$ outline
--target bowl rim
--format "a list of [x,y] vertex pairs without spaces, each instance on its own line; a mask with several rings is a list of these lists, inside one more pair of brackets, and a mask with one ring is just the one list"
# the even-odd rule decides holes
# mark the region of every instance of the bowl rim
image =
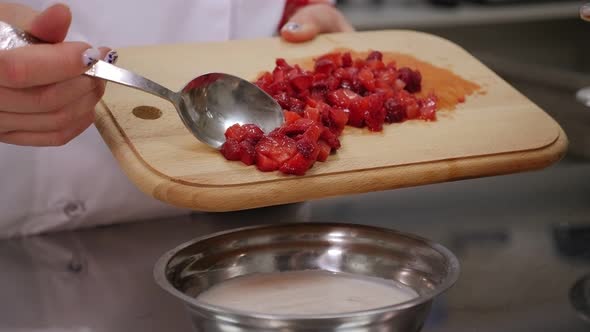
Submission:
[[[164,253],[157,261],[153,270],[153,275],[156,282],[161,288],[184,302],[187,306],[203,309],[215,315],[231,316],[240,319],[275,320],[288,321],[315,320],[352,319],[383,314],[415,307],[429,302],[452,287],[458,280],[460,273],[460,263],[456,256],[448,249],[442,245],[426,238],[413,234],[400,231],[394,229],[376,226],[351,223],[333,222],[308,222],[302,223],[289,222],[278,224],[263,224],[242,227],[216,232],[189,240]],[[177,289],[170,283],[166,276],[166,270],[169,263],[176,254],[186,248],[196,243],[224,235],[259,229],[285,227],[292,227],[297,225],[328,227],[346,227],[361,228],[374,231],[386,231],[421,242],[442,255],[448,262],[448,272],[442,283],[434,289],[411,300],[391,305],[367,310],[353,311],[335,314],[307,314],[303,315],[267,314],[230,309],[225,307],[208,304],[188,295]]]

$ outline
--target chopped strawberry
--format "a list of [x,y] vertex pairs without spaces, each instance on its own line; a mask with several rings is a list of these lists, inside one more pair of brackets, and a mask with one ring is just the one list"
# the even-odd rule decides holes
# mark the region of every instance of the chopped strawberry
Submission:
[[349,117],[349,113],[347,110],[340,108],[335,108],[335,107],[330,109],[330,117],[334,126],[333,130],[334,129],[338,130],[336,131],[341,131],[345,126],[348,122]]
[[292,97],[291,96],[289,100],[290,110],[292,111],[301,114],[306,106],[304,102],[296,98]]
[[319,152],[317,141],[315,141],[308,139],[305,138],[300,140],[296,144],[299,155],[300,154],[307,159],[312,160],[316,160],[317,156]]
[[302,91],[306,90],[311,86],[312,82],[312,76],[308,74],[305,74],[301,73],[303,74],[298,74],[292,78],[290,79],[290,83],[295,87],[297,91]]
[[370,69],[364,68],[359,71],[358,76],[359,79],[364,88],[372,92],[375,88],[374,74],[373,73]]
[[260,153],[257,153],[257,161],[256,165],[259,170],[264,172],[268,172],[278,170],[280,165],[279,162],[276,161]]
[[296,141],[286,136],[284,137],[263,137],[258,143],[255,148],[258,156],[262,155],[267,157],[281,164],[289,159],[297,152]]
[[225,135],[226,139],[232,139],[237,141],[238,143],[242,141],[247,138],[252,139],[256,141],[262,138],[264,132],[257,126],[253,124],[248,124],[244,125],[234,124],[227,129]]
[[328,53],[321,56],[316,60],[318,61],[325,60],[329,60],[337,67],[341,67],[342,65],[342,58],[340,53],[338,52],[331,52],[333,53]]
[[283,70],[288,70],[292,68],[286,61],[284,58],[277,58],[275,62],[275,63],[277,67],[282,69]]
[[255,143],[259,141],[264,135],[264,133],[257,125],[251,124],[246,124],[241,127],[244,131],[244,139],[252,139]]
[[301,117],[298,113],[290,111],[284,111],[285,121],[286,124],[294,122],[299,119],[301,119]]
[[222,145],[220,150],[223,156],[228,160],[236,161],[241,159],[240,143],[236,140],[231,138],[226,140],[226,142]]
[[364,126],[365,112],[367,112],[369,107],[366,98],[358,98],[353,100],[350,105],[349,112],[348,125],[361,128]]
[[373,60],[382,61],[383,57],[382,53],[378,51],[371,51],[367,57],[366,60],[369,61]]
[[327,100],[330,104],[330,105],[339,107],[344,108],[348,108],[352,100],[359,97],[359,95],[349,89],[339,89],[331,92],[327,94]]
[[262,87],[267,86],[273,82],[273,76],[270,72],[266,71],[268,72],[264,72],[259,78],[256,83],[259,87],[264,88]]
[[408,92],[413,93],[421,91],[421,81],[422,79],[420,71],[415,71],[407,67],[399,68],[399,78],[406,84],[405,88]]
[[340,141],[336,135],[331,131],[327,128],[324,128],[324,129],[321,134],[320,139],[325,141],[331,148],[336,149],[334,150],[339,149],[341,145]]
[[431,94],[427,97],[419,101],[420,109],[420,119],[426,120],[430,120],[431,121],[436,119],[436,114],[437,100],[436,96],[435,96]]
[[317,122],[313,120],[305,118],[302,118],[292,123],[287,124],[279,129],[281,135],[293,137],[299,134],[302,134],[308,130],[312,125],[316,125]]
[[317,122],[320,120],[320,112],[318,108],[307,106],[304,111],[304,117],[306,118],[314,121]]
[[332,149],[324,140],[319,140],[318,143],[318,152],[317,161],[323,162],[326,161],[330,154]]
[[400,103],[396,98],[389,98],[384,104],[385,110],[386,112],[385,121],[389,123],[402,122],[406,117],[406,111],[405,106]]
[[256,152],[255,148],[256,142],[251,139],[247,139],[239,143],[240,151],[240,159],[243,163],[247,165],[251,165],[255,164],[256,158]]
[[342,55],[342,67],[351,67],[353,64],[352,56],[351,56],[350,52],[347,52]]
[[369,111],[365,113],[365,122],[369,130],[374,131],[381,131],[383,128],[383,124],[385,119],[385,115],[386,113],[384,107],[379,107],[381,108],[372,109]]
[[331,74],[331,73],[336,67],[336,65],[332,59],[326,58],[321,58],[316,61],[315,66],[314,68],[317,73],[321,73],[327,75]]
[[374,73],[381,70],[385,68],[385,64],[380,60],[374,59],[370,60],[368,60],[366,64],[368,68],[372,70]]
[[227,129],[225,133],[225,136],[227,140],[231,140],[230,139],[238,141],[238,143],[243,139],[244,133],[243,129],[242,129],[241,125],[237,124],[234,124]]
[[[340,148],[341,143],[339,137],[346,126],[367,127],[371,131],[381,131],[384,123],[402,122],[409,119],[436,120],[437,99],[434,93],[422,99],[413,94],[422,90],[422,77],[420,72],[407,67],[398,68],[394,61],[384,62],[382,52],[372,51],[364,58],[353,59],[350,52],[334,52],[323,55],[315,59],[313,70],[306,70],[297,65],[291,65],[283,58],[276,59],[273,71],[265,71],[254,83],[273,97],[284,110],[285,124],[266,135],[255,125],[234,125],[226,130],[226,141],[220,149],[227,160],[240,160],[247,165],[255,164],[262,171],[280,171],[287,174],[303,175],[317,161],[325,161],[332,152]],[[464,97],[458,97],[459,101],[464,101]]]
[[288,161],[282,164],[279,170],[283,173],[287,174],[300,175],[304,175],[308,169],[312,166],[315,160],[311,160],[306,158],[300,153],[298,153],[292,158]]

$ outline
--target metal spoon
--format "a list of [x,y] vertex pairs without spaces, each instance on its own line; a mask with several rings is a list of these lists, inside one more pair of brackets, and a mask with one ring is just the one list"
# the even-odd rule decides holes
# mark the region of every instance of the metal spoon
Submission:
[[[103,61],[98,61],[85,74],[146,92],[167,100],[173,104],[186,128],[200,141],[218,150],[225,141],[225,132],[227,128],[237,123],[242,124],[257,124],[266,134],[279,126],[285,121],[281,106],[268,94],[251,82],[235,76],[223,73],[210,73],[199,76],[188,83],[178,92],[174,92],[159,84],[132,72]],[[42,42],[20,29],[0,21],[0,49],[8,49]]]

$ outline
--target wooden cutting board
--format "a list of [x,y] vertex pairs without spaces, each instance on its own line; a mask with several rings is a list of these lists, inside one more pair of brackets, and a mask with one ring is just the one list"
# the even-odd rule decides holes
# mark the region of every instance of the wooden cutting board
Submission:
[[[362,52],[372,49],[405,53],[450,71],[481,86],[485,93],[471,95],[453,110],[441,110],[435,122],[411,121],[385,126],[383,133],[371,133],[367,130],[347,129],[342,137],[342,148],[324,163],[318,163],[303,177],[261,172],[238,162],[227,162],[220,153],[199,142],[185,129],[172,105],[154,96],[110,83],[103,101],[98,107],[96,124],[103,137],[129,178],[144,192],[170,204],[205,211],[227,211],[274,205],[332,196],[382,190],[469,178],[511,173],[542,168],[556,162],[565,154],[567,138],[560,126],[547,114],[460,47],[448,41],[432,35],[409,31],[396,30],[323,35],[306,44],[288,44],[276,38],[200,44],[129,48],[120,50],[119,66],[139,73],[174,90],[179,90],[188,81],[199,74],[215,71],[227,72],[252,80],[263,70],[272,70],[276,57],[282,57],[293,61],[319,55],[342,47]],[[141,119],[132,113],[137,106],[151,106],[162,110],[162,115],[157,119]]]

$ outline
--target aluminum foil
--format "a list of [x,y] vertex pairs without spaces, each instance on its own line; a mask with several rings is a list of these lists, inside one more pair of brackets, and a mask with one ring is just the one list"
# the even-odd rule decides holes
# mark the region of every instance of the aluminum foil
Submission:
[[6,50],[24,46],[40,42],[39,40],[33,37],[22,30],[4,22],[0,21],[0,50]]

